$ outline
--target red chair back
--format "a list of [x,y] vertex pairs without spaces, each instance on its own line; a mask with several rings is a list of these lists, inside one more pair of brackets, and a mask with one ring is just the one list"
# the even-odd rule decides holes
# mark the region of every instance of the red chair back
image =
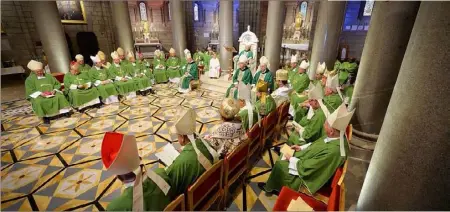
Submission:
[[249,147],[248,149],[249,144],[250,143],[246,141],[242,143],[231,153],[232,154],[227,155],[224,162],[225,164],[226,169],[225,173],[229,174],[228,175],[228,179],[230,179],[234,174],[239,173],[239,169],[243,167],[244,170],[246,167],[248,153]]
[[221,160],[215,164],[208,170],[199,177],[194,184],[189,187],[187,193],[187,210],[207,210],[217,199],[219,197],[223,195],[222,185],[223,167],[223,160]]
[[278,114],[276,110],[267,115],[262,121],[263,129],[263,136],[261,140],[261,144],[262,148],[264,148],[266,140],[268,139],[268,137],[272,136],[276,129],[274,128],[277,126],[278,122],[277,116]]
[[287,122],[288,118],[289,107],[289,103],[285,102],[283,104],[278,107],[277,112],[278,110],[279,119],[278,123],[279,125],[285,123],[283,122]]
[[260,124],[255,124],[247,133],[248,141],[249,139],[249,144],[250,154],[252,154],[257,150],[260,148],[260,142],[262,135],[262,128],[258,125]]

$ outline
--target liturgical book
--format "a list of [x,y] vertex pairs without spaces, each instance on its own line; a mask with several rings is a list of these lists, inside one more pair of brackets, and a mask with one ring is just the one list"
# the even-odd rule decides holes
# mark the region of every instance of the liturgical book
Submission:
[[173,145],[169,143],[163,147],[162,151],[159,152],[155,154],[157,158],[159,158],[166,166],[170,166],[180,153],[177,151]]

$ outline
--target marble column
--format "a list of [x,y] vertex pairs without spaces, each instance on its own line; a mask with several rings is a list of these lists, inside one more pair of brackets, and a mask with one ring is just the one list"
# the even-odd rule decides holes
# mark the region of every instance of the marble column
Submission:
[[408,42],[420,4],[420,2],[401,2],[393,1],[389,2],[377,1],[374,6],[369,29],[362,54],[360,65],[350,108],[357,108],[352,121],[356,136],[375,141],[380,131],[389,102],[406,49]]
[[220,59],[221,69],[224,71],[232,69],[233,65],[232,64],[232,52],[227,51],[223,46],[229,47],[233,47],[233,0],[220,0],[219,17],[219,43]]
[[315,70],[309,72],[310,78],[313,79],[318,62],[325,62],[328,69],[332,69],[336,60],[337,54],[338,56],[339,39],[345,13],[346,1],[320,1],[319,5],[318,18],[315,28],[311,59],[310,62],[310,70]]
[[357,210],[381,211],[386,210],[400,211],[419,210],[450,210],[449,198],[450,182],[450,161],[447,156],[450,151],[449,137],[450,115],[448,108],[450,103],[450,64],[448,60],[450,53],[450,41],[447,37],[450,33],[450,20],[447,15],[450,8],[450,2],[431,2],[423,1],[420,6],[392,95],[369,168],[365,179],[357,205]]
[[112,13],[113,21],[115,25],[117,47],[122,47],[126,52],[129,51],[133,51],[134,53],[134,40],[132,30],[131,23],[128,6],[128,2],[126,1],[111,1]]
[[184,57],[184,49],[186,49],[186,35],[185,20],[184,18],[185,14],[183,6],[184,1],[175,0],[171,0],[170,3],[171,16],[172,18],[171,23],[172,31],[173,43],[173,47],[178,55],[181,57]]
[[33,15],[38,33],[46,55],[48,59],[48,64],[50,69],[52,73],[67,73],[69,70],[69,66],[70,56],[68,47],[58,10],[57,6],[55,1],[32,1],[32,7]]
[[281,51],[282,38],[283,28],[283,19],[285,15],[284,10],[284,1],[273,0],[268,2],[268,8],[267,23],[266,28],[271,30],[266,30],[266,34],[265,47],[264,55],[268,58],[270,64],[269,69],[274,75],[278,68],[279,68]]

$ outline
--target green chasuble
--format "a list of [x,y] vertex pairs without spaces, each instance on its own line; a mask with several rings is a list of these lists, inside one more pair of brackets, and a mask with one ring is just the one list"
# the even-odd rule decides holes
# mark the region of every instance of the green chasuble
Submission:
[[325,106],[326,106],[329,111],[330,114],[334,112],[342,103],[342,100],[339,95],[340,94],[334,93],[333,94],[326,96],[323,98],[323,102]]
[[87,64],[81,64],[83,65],[79,65],[79,68],[80,72],[89,72],[91,68],[91,66]]
[[310,83],[310,81],[309,77],[306,73],[298,74],[298,73],[293,76],[291,83],[292,86],[294,91],[298,92],[296,93],[301,93],[306,89],[307,89]]
[[244,67],[246,68],[243,70],[237,69],[234,71],[233,78],[233,82],[227,90],[226,94],[226,98],[229,98],[230,94],[233,94],[233,98],[236,99],[238,99],[238,93],[237,84],[241,82],[247,85],[251,83],[253,78],[251,72],[248,67]]
[[196,51],[198,52],[195,52],[193,56],[193,60],[196,62],[197,66],[203,64],[204,66],[203,55],[204,53],[200,51]]
[[312,142],[319,138],[325,134],[325,130],[322,125],[326,122],[326,117],[324,113],[321,108],[317,108],[319,109],[314,110],[314,115],[309,119],[305,115],[299,122],[295,121],[301,126],[304,127],[303,134],[302,132],[302,137],[304,141],[300,141],[300,136],[298,131],[294,128],[291,133],[288,139],[287,144],[290,145],[302,145],[306,143]]
[[135,83],[131,78],[128,73],[126,69],[121,66],[116,66],[116,64],[112,64],[109,68],[108,73],[110,77],[110,78],[114,79],[114,84],[117,90],[120,95],[126,95],[131,92],[134,92],[138,90],[136,87]]
[[135,84],[135,86],[138,90],[143,91],[150,89],[152,84],[151,83],[151,79],[145,75],[146,70],[143,66],[138,63],[129,63],[129,64],[125,66],[126,71],[132,78]]
[[253,125],[249,126],[249,122],[248,111],[244,106],[239,112],[237,116],[238,116],[241,121],[243,130],[245,132],[247,131],[257,123],[258,123],[258,113],[256,108],[253,108]]
[[344,92],[343,92],[346,100],[346,102],[349,106],[351,103],[354,87],[354,85],[350,85],[344,88]]
[[120,61],[120,65],[127,65],[131,62],[125,59]]
[[[115,87],[111,78],[108,73],[107,69],[94,67],[90,68],[92,69],[88,72],[91,81],[96,87],[98,91],[101,98],[104,99],[108,98],[110,96],[115,96],[119,95]],[[103,82],[104,84],[101,83]]]
[[288,70],[288,80],[291,85],[292,85],[293,79],[296,74],[298,74],[298,66],[294,68],[290,68],[286,70]]
[[[46,117],[50,117],[59,114],[59,110],[69,108],[70,104],[60,90],[61,84],[50,74],[44,74],[44,76],[38,78],[36,74],[33,71],[27,78],[25,82],[26,98],[31,102],[33,111],[39,118]],[[47,98],[39,95],[42,92],[50,92],[55,89],[57,90],[54,97]],[[29,96],[35,94],[36,98],[31,97]]]
[[167,71],[166,74],[168,78],[177,78],[181,77],[180,68],[179,63],[180,65],[180,61],[179,58],[175,56],[172,56],[168,58],[166,62],[167,67]]
[[[282,186],[286,186],[294,190],[298,191],[301,186],[305,187],[313,194],[315,193],[333,177],[336,170],[345,163],[346,157],[342,157],[340,153],[340,142],[339,138],[327,138],[326,135],[313,142],[310,146],[303,150],[294,153],[294,157],[299,159],[296,164],[298,176],[289,173],[289,161],[280,159],[275,164],[270,175],[265,188],[267,191],[271,191],[275,190],[280,191]],[[346,155],[348,155],[348,146],[347,141],[344,141]]]
[[[188,187],[194,183],[205,171],[204,167],[200,163],[198,160],[197,155],[192,144],[188,142],[184,147],[181,153],[167,169],[166,172],[169,177],[170,181],[171,189],[175,197],[187,191]],[[212,155],[208,152],[207,148],[200,139],[195,139],[196,145],[200,152],[213,164],[213,159]]]
[[[189,89],[189,85],[191,80],[197,80],[199,79],[198,72],[197,64],[192,61],[191,63],[187,64],[186,69],[184,72],[185,73],[181,78],[180,80],[181,84],[180,85],[181,89]],[[186,75],[186,72],[187,73],[189,74]]]
[[153,63],[154,75],[156,83],[164,83],[168,81],[168,78],[166,72],[165,61],[160,58],[154,58]]
[[[163,191],[159,188],[155,182],[148,178],[143,175],[144,179],[142,187],[143,189],[143,195],[144,211],[161,211],[172,201],[171,194],[171,189],[166,197]],[[133,192],[134,186],[130,186],[123,191],[122,195],[116,198],[107,206],[106,211],[132,211],[133,207]],[[159,168],[153,171],[168,183],[169,179],[163,168]]]
[[290,98],[290,103],[292,106],[295,112],[294,116],[294,120],[298,122],[302,119],[305,114],[306,116],[307,108],[302,107],[298,106],[305,101],[308,100],[308,96],[294,91],[294,92],[291,93]]
[[210,61],[212,57],[208,52],[204,52],[206,53],[203,53],[203,57],[204,65],[205,65],[204,69],[205,73],[207,71],[209,71],[209,67]]
[[255,107],[258,109],[259,113],[261,116],[265,116],[269,114],[271,112],[275,110],[276,110],[277,106],[275,101],[273,97],[269,95],[266,95],[265,98],[265,103],[262,103],[261,99],[259,100],[255,103]]
[[[64,83],[65,87],[64,91],[68,98],[68,99],[72,106],[76,108],[82,106],[87,103],[91,101],[99,98],[99,93],[97,89],[92,85],[91,80],[88,75],[88,73],[79,73],[78,75],[74,75],[69,72],[65,74],[64,79]],[[79,89],[77,86],[82,85],[86,85],[90,83],[90,87],[88,88]]]
[[245,54],[248,60],[249,59],[253,59],[253,52],[249,50],[249,51],[244,50],[240,52],[239,55],[240,56]]
[[258,81],[258,80],[262,80],[268,83],[269,93],[273,92],[275,90],[274,85],[274,79],[272,74],[269,69],[266,68],[266,69],[265,73],[262,73],[262,71],[257,71],[254,77],[253,76],[252,84],[256,85]]

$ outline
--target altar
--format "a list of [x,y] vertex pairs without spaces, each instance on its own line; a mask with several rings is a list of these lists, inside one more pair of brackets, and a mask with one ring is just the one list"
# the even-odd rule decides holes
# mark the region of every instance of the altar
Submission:
[[162,49],[162,44],[158,42],[156,43],[135,43],[135,48],[136,52],[139,52],[143,54],[143,57],[146,59],[155,57],[154,56],[154,54],[155,50],[160,49]]
[[158,49],[162,49],[162,45],[158,39],[158,35],[154,26],[152,22],[150,25],[147,21],[141,21],[140,25],[141,25],[139,28],[135,27],[134,32],[135,39],[135,43],[134,45],[136,53],[142,53],[142,54],[145,59],[152,58],[154,57],[154,52]]

